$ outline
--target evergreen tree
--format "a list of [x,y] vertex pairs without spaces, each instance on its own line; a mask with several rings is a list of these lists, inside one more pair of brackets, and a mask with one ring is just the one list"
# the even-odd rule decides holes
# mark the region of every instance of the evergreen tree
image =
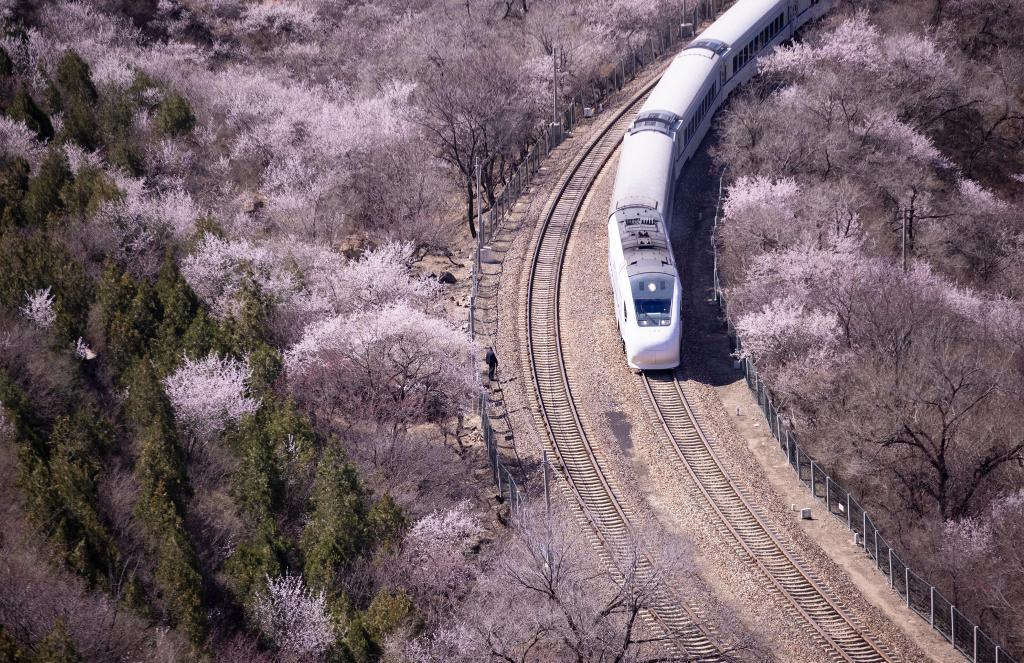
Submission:
[[25,220],[29,225],[40,226],[57,221],[63,208],[63,202],[61,198],[61,190],[72,178],[63,150],[51,148],[40,166],[39,171],[30,181],[22,205]]
[[[151,346],[151,355],[162,374],[169,374],[180,361],[184,345],[183,341],[193,322],[199,308],[198,301],[191,289],[180,273],[172,254],[169,250],[165,255],[154,289],[160,321],[156,329],[155,338]],[[194,357],[203,356],[208,353],[208,348],[187,348],[199,352],[189,355]]]
[[49,118],[45,112],[40,109],[31,96],[23,86],[19,86],[10,104],[6,110],[6,114],[11,118],[25,123],[28,128],[35,133],[39,141],[48,141],[54,137],[54,130]]
[[49,490],[54,508],[51,512],[39,515],[53,541],[62,552],[66,563],[78,573],[93,582],[103,583],[112,569],[116,568],[119,556],[111,536],[99,516],[97,478],[102,469],[104,452],[113,446],[113,432],[93,405],[85,405],[77,411],[73,417],[59,417],[50,436]]
[[161,134],[168,137],[175,137],[184,135],[192,131],[196,120],[189,102],[182,96],[175,92],[171,92],[162,100],[157,109],[154,119],[154,128]]
[[367,506],[364,492],[354,468],[347,462],[343,451],[336,443],[328,445],[318,465],[312,500],[314,509],[301,537],[301,546],[305,559],[305,579],[312,589],[325,591],[330,595],[337,594],[342,572],[349,567],[363,551],[367,540]]
[[122,272],[113,262],[108,262],[98,286],[97,303],[106,338],[106,364],[115,376],[119,376],[146,353],[149,341],[155,332],[157,324],[157,303],[151,286],[144,282],[137,282],[126,272]]
[[0,235],[0,291],[0,303],[13,308],[23,305],[25,293],[51,286],[55,299],[54,307],[58,317],[53,331],[61,342],[72,342],[83,334],[92,292],[92,284],[81,265],[67,251],[61,243],[54,241],[47,232],[35,232],[23,233],[5,232]]
[[55,80],[51,82],[49,93],[51,106],[62,111],[64,119],[64,125],[61,136],[62,140],[72,140],[90,151],[98,147],[98,126],[94,107],[98,98],[88,65],[82,58],[72,51],[68,51],[62,56],[57,65]]
[[83,660],[78,653],[68,632],[63,618],[57,618],[49,633],[38,646],[35,655],[32,659],[33,663],[76,663]]
[[60,96],[57,106],[63,108],[63,102],[70,98],[77,98],[91,104],[97,101],[98,95],[91,77],[90,67],[77,53],[69,50],[62,55],[57,65],[55,82]]
[[23,224],[24,220],[21,210],[22,201],[28,188],[30,168],[28,163],[22,157],[15,157],[10,159],[4,159],[0,167],[0,229],[6,230]]
[[95,213],[103,202],[113,200],[122,195],[120,191],[109,177],[99,168],[84,166],[75,174],[74,179],[66,183],[59,194],[66,213],[71,218],[79,219],[87,217]]
[[150,508],[149,517],[155,519],[157,523],[150,532],[154,540],[157,563],[153,580],[163,596],[166,612],[172,623],[181,627],[193,643],[198,645],[204,642],[209,628],[202,602],[202,577],[198,570],[194,548],[184,528],[181,516],[172,500],[158,490],[150,496]]
[[399,543],[408,525],[408,518],[402,509],[389,494],[385,494],[382,498],[373,503],[368,514],[368,533],[375,547],[389,548]]
[[0,47],[0,75],[5,77],[10,76],[14,73],[14,64],[6,50]]
[[205,639],[208,628],[202,602],[202,577],[198,570],[194,548],[184,528],[183,517],[190,489],[184,463],[175,432],[172,409],[166,398],[161,384],[148,360],[143,359],[135,363],[129,375],[129,396],[125,414],[139,435],[141,448],[135,471],[140,491],[135,513],[145,529],[151,550],[158,560],[154,575],[154,581],[169,619],[184,629],[194,644],[201,644]]
[[100,104],[98,114],[98,123],[106,150],[107,160],[111,164],[119,167],[134,175],[142,175],[142,160],[136,148],[133,132],[135,121],[135,113],[139,105],[134,99],[130,91],[124,92],[112,92],[104,97]]
[[0,624],[0,661],[4,661],[8,663],[27,663],[29,658],[21,647]]

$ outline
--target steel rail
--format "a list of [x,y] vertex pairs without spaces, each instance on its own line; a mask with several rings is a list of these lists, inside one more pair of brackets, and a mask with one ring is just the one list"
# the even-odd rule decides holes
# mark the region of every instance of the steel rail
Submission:
[[[631,111],[641,104],[657,80],[647,85],[607,122],[570,166],[547,205],[531,262],[527,287],[526,325],[531,374],[539,412],[549,443],[569,490],[597,537],[614,560],[616,554],[626,553],[633,543],[630,520],[598,461],[579,417],[571,391],[562,352],[558,307],[562,267],[569,236],[580,209],[598,175],[614,153],[631,118]],[[662,630],[686,660],[719,660],[720,650],[691,609],[659,587],[646,620]],[[646,581],[652,578],[653,566],[648,558],[641,556],[637,575]]]
[[774,589],[786,599],[800,620],[811,628],[815,638],[833,660],[855,663],[893,661],[892,657],[862,633],[847,614],[789,552],[733,482],[712,447],[685,393],[676,371],[659,371],[643,374],[642,378],[651,406],[675,453],[676,458],[685,468],[697,490],[717,517],[720,526],[739,546],[737,552],[745,556],[758,568]]

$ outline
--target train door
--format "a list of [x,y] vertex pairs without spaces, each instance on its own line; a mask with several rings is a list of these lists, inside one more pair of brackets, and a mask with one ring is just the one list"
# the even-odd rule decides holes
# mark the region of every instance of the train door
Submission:
[[799,0],[789,0],[787,12],[788,12],[788,19],[787,23],[790,25],[790,37],[791,39],[796,27],[795,25],[799,12]]

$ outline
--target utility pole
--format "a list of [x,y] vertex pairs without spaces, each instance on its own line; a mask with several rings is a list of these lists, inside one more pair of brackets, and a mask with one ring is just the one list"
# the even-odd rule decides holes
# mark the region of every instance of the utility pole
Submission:
[[901,234],[902,240],[902,268],[905,273],[907,270],[907,228],[908,218],[910,210],[904,208],[902,216],[902,230]]
[[482,168],[479,158],[475,158],[475,164],[476,190],[476,213],[478,229],[476,248],[476,257],[475,257],[477,272],[479,276],[481,246],[483,239],[484,229],[482,215],[482,188],[481,184],[482,172]]
[[552,107],[553,111],[553,124],[559,124],[558,109],[558,60],[557,56],[558,48],[553,46],[552,49],[553,71],[553,82],[552,86],[553,92],[553,103]]

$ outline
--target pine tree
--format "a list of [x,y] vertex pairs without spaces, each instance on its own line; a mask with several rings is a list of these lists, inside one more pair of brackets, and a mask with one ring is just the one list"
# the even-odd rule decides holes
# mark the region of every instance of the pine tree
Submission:
[[11,118],[25,123],[28,128],[36,134],[38,140],[46,142],[54,137],[54,129],[47,114],[39,108],[31,96],[23,86],[19,86],[10,104],[6,110],[6,114]]
[[98,491],[97,478],[102,469],[104,452],[113,446],[113,431],[100,415],[95,406],[88,404],[78,409],[73,417],[59,417],[50,436],[49,486],[55,511],[41,515],[52,540],[63,553],[66,564],[92,582],[104,583],[111,569],[116,568],[119,556],[110,534],[101,519],[98,509]]
[[78,653],[68,632],[63,618],[57,618],[49,633],[38,646],[32,663],[76,663],[83,660]]
[[184,528],[183,517],[190,489],[183,459],[176,437],[172,410],[157,376],[147,359],[136,362],[129,374],[129,396],[125,412],[134,429],[139,432],[141,450],[136,466],[139,496],[135,511],[146,532],[150,547],[157,559],[154,581],[163,599],[163,605],[170,620],[183,628],[195,645],[205,641],[208,626],[202,602],[202,577],[198,569],[194,548]]
[[175,92],[170,92],[158,106],[154,119],[154,127],[161,134],[168,137],[175,137],[184,135],[192,131],[196,121],[190,104],[184,97]]
[[24,223],[21,206],[29,184],[30,166],[21,156],[10,159],[5,159],[0,167],[0,229],[6,230]]
[[63,208],[63,202],[61,198],[61,190],[72,178],[63,150],[51,148],[41,164],[38,172],[29,182],[28,188],[22,203],[24,218],[29,225],[40,226],[56,222]]
[[70,97],[81,99],[89,103],[96,103],[98,95],[91,77],[91,72],[89,66],[77,53],[69,50],[62,55],[57,65],[55,82],[60,94],[60,107]]
[[[184,345],[183,340],[192,324],[199,308],[198,301],[191,289],[180,273],[172,254],[169,250],[165,255],[158,278],[154,287],[160,321],[156,330],[150,353],[162,374],[170,373],[180,361]],[[208,348],[189,348],[195,350],[207,350],[190,356],[200,356],[208,354]]]
[[58,316],[54,331],[59,341],[71,343],[83,333],[93,287],[80,263],[71,256],[60,242],[53,240],[47,232],[12,233],[0,233],[0,295],[0,302],[12,308],[23,305],[25,293],[51,286],[55,299],[54,307]]
[[72,51],[68,51],[61,58],[57,65],[56,76],[50,87],[49,101],[54,108],[62,111],[64,119],[64,126],[61,133],[61,140],[72,140],[88,150],[95,150],[98,146],[99,130],[94,108],[98,98],[88,65],[82,58]]
[[79,169],[73,180],[65,184],[60,193],[62,203],[66,213],[71,219],[78,219],[87,217],[95,213],[104,202],[116,199],[122,195],[120,191],[113,182],[101,169],[86,166]]
[[0,624],[0,661],[4,661],[8,663],[27,663],[30,659],[21,647]]
[[368,514],[368,532],[374,546],[387,549],[399,543],[405,530],[408,526],[408,518],[402,509],[389,494],[385,494],[382,498],[373,503]]
[[0,47],[0,75],[5,77],[10,76],[14,73],[14,64],[6,50]]
[[301,537],[301,547],[305,557],[305,578],[309,586],[315,590],[324,590],[330,595],[336,595],[342,572],[351,565],[363,551],[367,540],[367,506],[364,492],[354,468],[346,461],[344,453],[336,443],[328,445],[318,465],[312,501],[314,509]]
[[157,324],[157,304],[152,288],[145,281],[137,282],[127,272],[123,272],[109,261],[98,285],[97,303],[106,338],[106,364],[115,376],[120,375],[145,354],[151,337],[155,332]]

